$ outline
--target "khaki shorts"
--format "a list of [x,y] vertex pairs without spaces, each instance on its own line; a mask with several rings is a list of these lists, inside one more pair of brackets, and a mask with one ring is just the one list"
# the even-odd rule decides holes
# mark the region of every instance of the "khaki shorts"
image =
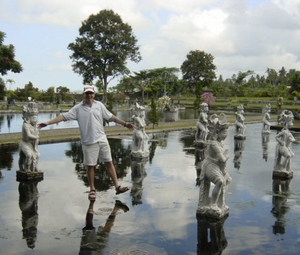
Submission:
[[97,143],[89,145],[82,145],[83,155],[83,164],[89,166],[93,166],[97,165],[99,159],[99,162],[108,162],[112,161],[110,145],[106,142],[97,142]]

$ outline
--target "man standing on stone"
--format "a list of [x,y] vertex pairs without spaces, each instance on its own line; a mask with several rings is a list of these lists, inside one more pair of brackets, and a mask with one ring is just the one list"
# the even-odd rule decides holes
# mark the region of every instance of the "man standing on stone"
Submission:
[[116,171],[112,161],[111,150],[103,127],[104,120],[112,121],[125,127],[131,130],[134,130],[134,125],[126,122],[118,118],[108,111],[105,106],[101,102],[94,100],[95,94],[95,90],[93,86],[84,86],[83,95],[83,101],[71,108],[68,112],[64,113],[53,119],[39,124],[39,128],[58,123],[62,121],[77,120],[79,126],[81,137],[82,147],[84,158],[83,164],[85,165],[90,188],[89,197],[90,200],[96,200],[96,192],[94,183],[95,171],[95,167],[99,161],[105,163],[107,171],[112,179],[117,194],[124,193],[130,189],[127,187],[121,187],[118,182]]

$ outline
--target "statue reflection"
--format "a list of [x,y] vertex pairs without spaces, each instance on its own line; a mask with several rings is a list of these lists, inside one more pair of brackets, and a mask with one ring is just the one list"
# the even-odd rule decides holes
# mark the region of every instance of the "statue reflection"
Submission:
[[234,167],[239,170],[241,166],[242,155],[244,148],[244,142],[245,140],[234,139],[234,160],[233,158]]
[[273,207],[271,211],[271,212],[274,216],[276,219],[275,223],[273,226],[273,232],[275,235],[280,234],[284,234],[285,232],[285,224],[284,215],[289,211],[289,207],[286,203],[288,197],[290,193],[289,186],[291,179],[287,179],[289,180],[273,180],[273,194],[272,201]]
[[143,182],[144,179],[147,175],[145,169],[145,165],[149,159],[145,158],[139,158],[141,159],[136,158],[132,158],[131,165],[131,172],[132,186],[130,194],[132,197],[132,205],[137,205],[142,204],[142,200]]
[[26,239],[27,246],[32,249],[35,248],[35,245],[37,237],[38,214],[38,190],[37,186],[38,182],[19,182],[19,206],[22,213],[22,225],[23,239]]
[[220,219],[216,219],[201,217],[197,217],[197,230],[198,236],[197,241],[198,239],[197,248],[197,255],[208,254],[206,255],[220,254],[224,251],[228,244],[226,239],[225,234],[223,227],[224,223],[228,217],[228,213],[226,216]]
[[102,254],[101,252],[105,247],[108,240],[111,229],[113,227],[116,216],[119,210],[125,212],[129,211],[128,206],[120,201],[116,199],[114,207],[108,217],[104,226],[99,226],[97,232],[93,224],[94,212],[94,201],[90,201],[86,214],[85,222],[85,226],[82,230],[82,235],[80,247],[79,255]]
[[270,138],[270,134],[268,133],[262,133],[262,144],[263,154],[263,158],[267,163],[268,157],[268,145]]

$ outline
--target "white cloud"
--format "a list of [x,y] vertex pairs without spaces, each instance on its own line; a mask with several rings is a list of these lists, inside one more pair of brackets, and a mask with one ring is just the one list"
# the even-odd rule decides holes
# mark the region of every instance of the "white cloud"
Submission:
[[[7,78],[12,78],[19,84],[24,84],[30,80],[34,80],[46,88],[63,80],[72,91],[73,84],[81,84],[81,78],[70,69],[71,62],[67,45],[78,36],[78,30],[82,21],[104,9],[111,9],[120,15],[123,21],[131,25],[137,38],[143,60],[139,64],[129,62],[129,68],[134,71],[159,67],[180,67],[189,51],[194,50],[202,50],[214,56],[218,71],[225,79],[241,71],[252,70],[259,74],[263,74],[268,67],[278,70],[283,66],[288,70],[293,68],[300,69],[300,50],[298,46],[300,42],[300,5],[298,0],[288,0],[284,1],[276,0],[228,0],[224,1],[214,0],[198,1],[168,0],[164,1],[152,0],[130,0],[118,1],[92,0],[80,1],[68,0],[64,1],[56,0],[1,0],[0,5],[0,30],[8,34],[4,43],[13,43],[16,47],[16,59],[23,63],[27,63],[22,74],[9,74]],[[70,70],[58,81],[54,74],[46,80],[44,75],[38,72],[41,66],[48,66],[48,70]],[[34,60],[29,61],[29,55],[33,56]],[[57,52],[61,54],[58,63]]]

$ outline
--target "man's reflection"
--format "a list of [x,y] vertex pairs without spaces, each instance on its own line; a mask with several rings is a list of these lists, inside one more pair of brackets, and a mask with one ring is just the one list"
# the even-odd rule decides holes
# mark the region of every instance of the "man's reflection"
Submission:
[[262,146],[263,154],[263,158],[266,162],[268,159],[268,145],[270,138],[270,134],[268,133],[262,133]]
[[[108,217],[104,226],[99,226],[97,231],[97,233],[93,224],[94,210],[94,201],[90,201],[87,211],[85,221],[85,226],[82,230],[82,235],[79,255],[95,254],[94,251],[101,252],[105,247],[109,237],[109,234],[113,225],[117,214],[120,209],[124,212],[130,211],[129,210],[128,206],[120,201],[116,199],[114,207]],[[98,253],[96,254],[102,254]]]
[[27,246],[32,249],[35,247],[35,243],[37,238],[38,213],[38,195],[37,182],[19,182],[19,205],[22,215],[23,239],[26,239]]
[[239,170],[241,166],[242,155],[244,148],[244,141],[246,140],[234,139],[234,160],[233,158],[234,167]]
[[132,186],[130,194],[131,194],[132,198],[132,205],[137,205],[142,204],[142,199],[143,181],[144,179],[147,175],[145,169],[145,165],[148,160],[148,158],[139,158],[141,159],[136,158],[132,158],[131,163],[131,172]]
[[273,180],[273,194],[272,201],[273,207],[271,211],[271,212],[274,216],[276,219],[275,223],[273,226],[273,232],[275,235],[278,234],[284,234],[285,232],[285,224],[284,215],[289,211],[289,207],[286,203],[288,197],[290,193],[289,186],[291,179],[287,179],[289,180]]
[[200,255],[206,254],[211,255],[216,254],[220,254],[224,251],[227,246],[227,242],[224,231],[223,226],[228,216],[228,213],[226,216],[220,219],[216,219],[201,217],[197,217],[197,224],[198,222],[197,231],[198,235],[197,254]]

